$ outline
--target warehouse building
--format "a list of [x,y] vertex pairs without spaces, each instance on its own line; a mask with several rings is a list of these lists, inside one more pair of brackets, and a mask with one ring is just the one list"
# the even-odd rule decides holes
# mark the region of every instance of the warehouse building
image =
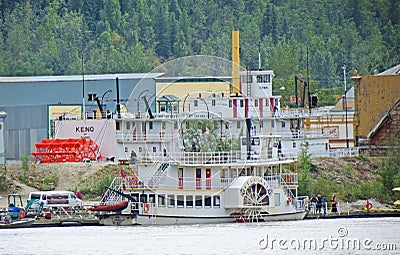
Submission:
[[[0,163],[11,163],[20,160],[21,156],[29,156],[35,149],[35,144],[53,135],[53,121],[57,119],[82,118],[96,118],[107,117],[107,114],[116,114],[118,110],[122,112],[126,110],[133,112],[146,108],[143,99],[155,95],[155,78],[162,77],[163,73],[121,74],[61,76],[19,77],[0,77]],[[155,103],[150,102],[150,108],[155,111]],[[86,112],[88,114],[82,117],[82,112]]]

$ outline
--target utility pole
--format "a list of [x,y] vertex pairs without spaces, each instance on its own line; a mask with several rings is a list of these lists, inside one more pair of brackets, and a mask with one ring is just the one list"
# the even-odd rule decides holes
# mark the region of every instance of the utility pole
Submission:
[[347,66],[343,65],[343,72],[344,90],[344,98],[345,116],[345,120],[346,138],[346,147],[349,148],[348,128],[348,118],[347,101],[347,93],[346,76],[346,67]]
[[83,52],[81,57],[82,67],[82,97],[82,119],[85,120],[85,114],[86,116],[85,110],[86,112],[85,107],[85,86],[84,69],[84,57]]

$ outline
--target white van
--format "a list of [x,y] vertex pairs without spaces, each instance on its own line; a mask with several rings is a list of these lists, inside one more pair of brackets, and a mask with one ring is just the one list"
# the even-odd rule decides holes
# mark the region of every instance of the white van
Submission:
[[38,191],[34,192],[30,192],[28,199],[28,201],[32,199],[36,199],[40,201],[38,202],[43,202],[43,206],[44,208],[55,207],[55,208],[60,207],[77,208],[81,208],[82,206],[82,200],[77,198],[75,194],[73,192],[69,191]]

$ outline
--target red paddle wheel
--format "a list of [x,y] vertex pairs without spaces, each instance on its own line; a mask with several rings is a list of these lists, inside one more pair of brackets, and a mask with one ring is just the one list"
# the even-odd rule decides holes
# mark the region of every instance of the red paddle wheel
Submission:
[[36,149],[37,147],[37,152],[30,153],[35,157],[36,161],[43,163],[73,162],[81,162],[85,160],[89,160],[93,161],[97,160],[101,158],[99,151],[99,146],[95,144],[93,140],[84,138],[70,138],[66,139],[57,139],[51,140],[47,139],[43,139],[41,143],[35,144]]

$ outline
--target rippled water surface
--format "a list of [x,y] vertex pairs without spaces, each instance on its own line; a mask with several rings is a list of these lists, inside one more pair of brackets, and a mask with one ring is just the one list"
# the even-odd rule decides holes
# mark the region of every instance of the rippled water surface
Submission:
[[22,229],[0,229],[0,254],[58,254],[62,255],[81,254],[221,254],[366,254],[400,254],[400,238],[399,234],[400,218],[359,218],[355,219],[327,219],[296,221],[236,224],[159,226],[110,227],[102,226],[29,228]]

